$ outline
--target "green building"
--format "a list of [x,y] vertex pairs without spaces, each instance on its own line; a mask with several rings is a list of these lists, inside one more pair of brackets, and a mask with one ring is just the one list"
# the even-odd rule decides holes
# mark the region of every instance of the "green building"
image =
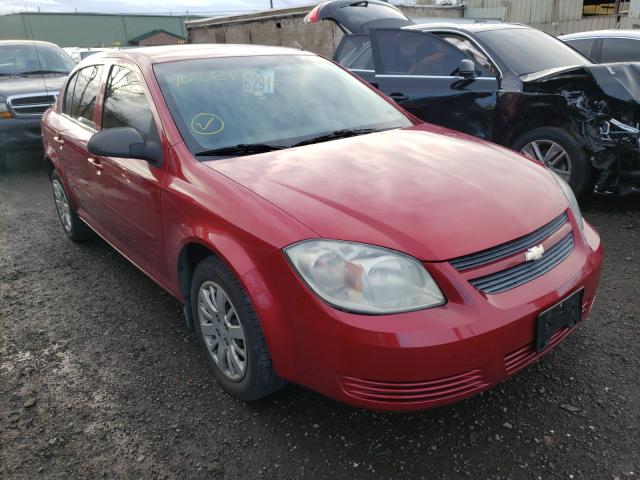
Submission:
[[64,47],[124,47],[138,44],[140,40],[156,34],[177,38],[176,43],[186,42],[187,34],[184,22],[198,17],[125,14],[60,13],[15,13],[0,15],[0,40],[11,39],[32,39],[52,42]]

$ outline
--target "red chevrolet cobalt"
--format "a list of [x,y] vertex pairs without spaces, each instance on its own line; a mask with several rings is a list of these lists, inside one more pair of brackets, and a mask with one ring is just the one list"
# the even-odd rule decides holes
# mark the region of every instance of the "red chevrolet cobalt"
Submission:
[[501,147],[441,128],[421,123],[347,71],[311,53],[271,47],[217,45],[142,48],[95,55],[80,63],[70,76],[56,104],[43,118],[44,145],[57,208],[64,231],[74,241],[82,241],[95,232],[185,305],[185,313],[222,388],[246,402],[269,394],[290,380],[344,402],[377,410],[417,410],[458,401],[506,379],[561,342],[587,315],[594,300],[603,256],[598,234],[583,218],[568,184],[541,165]]

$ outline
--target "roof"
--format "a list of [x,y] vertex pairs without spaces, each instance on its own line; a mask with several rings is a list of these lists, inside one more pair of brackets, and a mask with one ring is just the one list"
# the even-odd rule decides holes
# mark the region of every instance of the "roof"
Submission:
[[525,25],[513,23],[459,23],[451,22],[449,23],[433,23],[414,25],[404,28],[415,30],[440,29],[446,28],[449,29],[455,29],[463,31],[477,32],[512,29],[527,29],[532,28]]
[[0,45],[13,44],[18,45],[22,44],[23,45],[31,45],[35,44],[40,45],[51,45],[56,46],[56,44],[50,42],[35,40],[0,40]]
[[166,62],[199,58],[230,57],[268,55],[315,55],[309,52],[291,48],[255,45],[225,44],[183,44],[177,45],[143,47],[120,50],[112,50],[96,54],[91,57],[93,59],[101,57],[113,57],[130,58],[134,60],[144,60],[150,63],[162,63]]
[[604,38],[621,37],[636,38],[640,39],[640,31],[636,30],[622,30],[612,29],[610,30],[602,30],[581,32],[559,36],[559,38],[563,40],[567,40],[583,38]]
[[158,34],[163,33],[179,39],[186,40],[183,36],[178,35],[163,29],[155,29],[130,39],[129,38],[129,42],[137,43],[143,40]]

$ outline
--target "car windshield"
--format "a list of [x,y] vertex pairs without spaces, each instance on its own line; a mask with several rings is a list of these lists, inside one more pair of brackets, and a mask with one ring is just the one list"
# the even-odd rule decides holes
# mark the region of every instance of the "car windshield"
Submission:
[[75,65],[75,63],[59,46],[34,43],[14,43],[1,45],[0,43],[0,75],[20,75],[34,73],[57,73],[68,74]]
[[545,70],[568,66],[573,66],[591,64],[589,60],[559,40],[538,30],[521,28],[501,29],[483,31],[476,33],[506,64],[513,72],[520,76]]
[[256,153],[256,148],[251,149],[246,146],[268,146],[289,147],[299,143],[327,140],[359,133],[411,126],[412,122],[393,105],[386,101],[357,79],[328,61],[311,55],[285,55],[196,59],[154,65],[154,70],[164,96],[182,136],[192,153],[242,146],[246,150]]

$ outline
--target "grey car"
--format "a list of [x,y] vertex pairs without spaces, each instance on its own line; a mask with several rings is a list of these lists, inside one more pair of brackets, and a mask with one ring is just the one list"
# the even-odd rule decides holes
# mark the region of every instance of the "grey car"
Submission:
[[57,45],[47,42],[10,40],[0,42],[0,146],[0,168],[10,155],[26,151],[36,151],[42,148],[40,125],[41,116],[56,100],[59,91],[66,77],[75,64],[71,58]]
[[587,57],[595,63],[634,62],[640,62],[640,31],[634,30],[601,30],[597,31],[580,32],[557,37]]

